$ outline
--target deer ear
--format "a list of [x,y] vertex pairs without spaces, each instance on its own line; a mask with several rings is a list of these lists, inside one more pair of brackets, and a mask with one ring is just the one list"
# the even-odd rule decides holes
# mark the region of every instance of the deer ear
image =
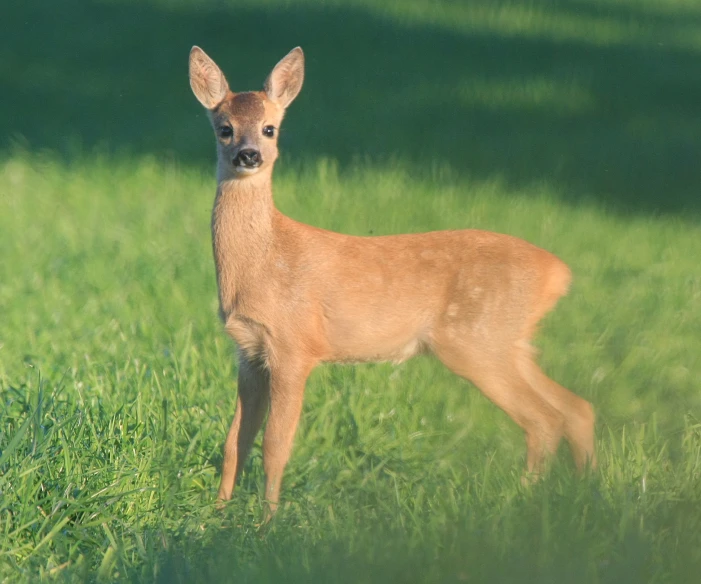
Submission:
[[304,55],[301,48],[297,47],[288,53],[274,68],[265,82],[264,89],[269,99],[284,109],[294,100],[301,90],[304,78]]
[[196,97],[204,107],[211,110],[219,104],[224,98],[229,90],[227,82],[223,74],[219,68],[214,62],[203,50],[194,45],[190,52],[189,65],[189,77],[191,87]]

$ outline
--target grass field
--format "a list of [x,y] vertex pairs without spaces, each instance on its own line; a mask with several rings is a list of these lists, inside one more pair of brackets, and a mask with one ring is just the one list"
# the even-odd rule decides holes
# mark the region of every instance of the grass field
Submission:
[[[4,7],[0,52],[0,418],[0,582],[373,582],[694,583],[701,580],[701,51],[701,5],[691,0],[393,0],[216,2],[172,0],[43,3],[34,1]],[[519,485],[526,447],[519,429],[476,390],[427,357],[393,365],[327,366],[314,371],[308,385],[302,421],[283,485],[283,504],[273,523],[261,529],[263,472],[258,442],[231,504],[222,512],[214,507],[223,441],[236,403],[234,348],[219,326],[208,220],[215,188],[213,136],[186,80],[190,45],[199,44],[221,65],[234,89],[258,88],[274,63],[296,44],[307,51],[307,76],[303,92],[287,113],[275,182],[277,206],[296,219],[351,234],[381,234],[473,226],[517,235],[555,252],[571,265],[575,278],[571,292],[546,321],[537,341],[547,373],[595,404],[600,469],[579,480],[564,447],[546,478],[529,489]]]

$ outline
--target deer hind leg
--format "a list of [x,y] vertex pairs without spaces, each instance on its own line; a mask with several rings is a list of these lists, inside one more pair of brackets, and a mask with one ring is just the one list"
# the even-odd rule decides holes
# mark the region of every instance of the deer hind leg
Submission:
[[562,412],[541,396],[524,377],[517,367],[512,355],[489,356],[483,355],[479,364],[471,363],[467,356],[467,351],[462,351],[455,347],[434,349],[437,356],[450,370],[474,383],[481,391],[487,397],[515,421],[525,432],[527,447],[527,461],[526,468],[528,475],[524,480],[535,479],[541,474],[549,457],[553,456],[565,432],[566,420]]
[[249,362],[242,357],[239,364],[237,405],[234,418],[227,436],[224,448],[224,457],[221,480],[218,495],[218,500],[225,501],[230,499],[236,482],[239,477],[256,435],[260,429],[269,403],[269,374],[262,366]]
[[562,413],[565,419],[565,437],[569,444],[577,468],[580,472],[588,465],[592,468],[596,467],[594,424],[595,420],[593,408],[591,404],[560,385],[545,375],[534,360],[535,352],[530,344],[530,340],[536,331],[540,320],[551,310],[568,289],[571,278],[570,271],[564,263],[557,261],[552,264],[539,302],[528,318],[520,340],[516,345],[515,357],[517,368],[533,390],[552,406]]
[[592,468],[596,467],[594,426],[595,417],[592,405],[545,375],[533,359],[533,350],[528,343],[524,342],[517,348],[517,367],[532,389],[563,415],[565,420],[564,435],[569,444],[578,471],[583,471],[588,465]]

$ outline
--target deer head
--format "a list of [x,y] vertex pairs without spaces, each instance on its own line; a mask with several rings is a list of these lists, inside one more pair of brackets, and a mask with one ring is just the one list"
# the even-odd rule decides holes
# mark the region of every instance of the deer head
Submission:
[[279,129],[286,109],[301,90],[304,76],[304,54],[299,46],[292,50],[275,66],[265,82],[263,91],[235,93],[231,91],[221,70],[203,50],[196,46],[190,52],[189,67],[190,85],[197,99],[206,108],[217,139],[218,167],[217,175],[220,182],[233,179],[240,180],[265,171],[270,172],[278,155],[277,141]]

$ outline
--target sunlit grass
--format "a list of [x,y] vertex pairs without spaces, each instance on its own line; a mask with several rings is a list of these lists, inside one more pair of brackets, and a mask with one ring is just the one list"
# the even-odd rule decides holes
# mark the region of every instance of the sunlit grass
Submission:
[[[0,581],[14,582],[471,582],[592,583],[695,582],[701,572],[701,238],[699,193],[701,3],[690,0],[474,0],[262,0],[252,3],[197,0],[66,0],[60,3],[10,3],[3,11],[4,33],[0,39],[0,82],[3,86],[0,153]],[[323,366],[312,374],[278,517],[261,530],[263,470],[258,442],[231,503],[222,513],[213,504],[221,463],[221,447],[236,403],[234,348],[219,326],[209,227],[214,190],[213,147],[207,121],[187,87],[186,52],[196,42],[220,63],[235,90],[258,88],[272,65],[293,46],[303,45],[308,60],[305,88],[285,119],[275,185],[277,206],[299,221],[360,236],[473,226],[520,236],[558,254],[574,270],[573,288],[544,323],[536,342],[547,374],[595,404],[600,468],[579,479],[564,447],[544,480],[528,490],[519,485],[525,447],[520,430],[475,389],[426,356],[401,365]]]
[[661,582],[685,573],[674,557],[698,567],[701,434],[694,413],[700,411],[701,297],[696,258],[701,256],[698,225],[679,219],[616,219],[596,207],[563,207],[547,184],[527,192],[510,191],[501,181],[464,181],[437,166],[432,180],[416,179],[408,168],[360,166],[343,172],[330,160],[280,170],[276,180],[278,206],[296,218],[321,226],[361,234],[461,227],[487,228],[523,236],[558,253],[574,268],[575,284],[538,338],[547,372],[596,404],[602,468],[593,477],[578,481],[563,450],[549,478],[530,491],[519,487],[524,445],[518,428],[477,392],[426,357],[400,366],[324,367],[309,382],[302,423],[285,481],[281,513],[267,535],[254,535],[261,511],[262,464],[257,446],[230,509],[222,514],[213,507],[222,443],[234,406],[233,348],[218,327],[208,227],[214,179],[194,169],[153,161],[84,156],[68,164],[18,151],[5,159],[0,172],[0,244],[6,253],[0,274],[0,379],[4,423],[0,433],[2,574],[30,582],[39,573],[77,579],[92,576],[165,582],[209,582],[218,575],[245,581],[277,581],[283,573],[292,581],[379,581],[386,577],[422,582],[488,580],[514,577],[533,582],[567,577],[568,581],[636,581],[638,576]]
[[[683,0],[664,2],[657,0],[586,0],[579,2],[540,0],[525,2],[518,0],[478,0],[467,2],[443,2],[432,0],[390,0],[383,2],[368,0],[303,0],[303,4],[313,7],[355,7],[409,25],[438,25],[449,30],[474,33],[495,33],[508,37],[538,38],[600,46],[639,46],[664,44],[669,47],[700,50],[701,46],[701,32],[693,19],[701,16],[701,7],[693,1]],[[272,8],[291,5],[290,0],[264,0],[264,5]],[[688,16],[690,20],[679,19],[675,22],[660,22],[658,16],[677,16],[681,14]],[[198,0],[181,0],[183,4],[202,3]]]

